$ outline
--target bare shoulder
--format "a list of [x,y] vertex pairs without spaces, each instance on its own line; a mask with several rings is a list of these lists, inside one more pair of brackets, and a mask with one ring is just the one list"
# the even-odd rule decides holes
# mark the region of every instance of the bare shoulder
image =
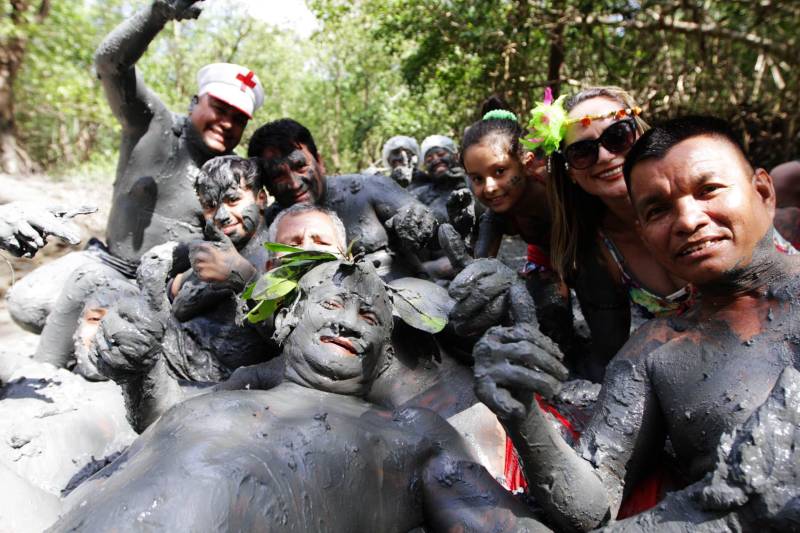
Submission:
[[666,344],[678,338],[680,334],[690,329],[693,324],[692,318],[674,317],[665,317],[650,320],[637,329],[623,346],[614,359],[627,360],[646,360],[649,355]]

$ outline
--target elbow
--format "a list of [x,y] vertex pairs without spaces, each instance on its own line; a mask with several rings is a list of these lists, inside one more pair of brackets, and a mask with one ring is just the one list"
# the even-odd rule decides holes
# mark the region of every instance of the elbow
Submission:
[[553,521],[559,526],[559,530],[581,532],[594,530],[609,522],[612,516],[612,512],[608,495],[603,484],[596,475],[592,474],[590,479],[574,479],[570,481],[565,479],[563,483],[555,483],[548,487],[539,487],[546,495],[544,499],[548,500],[550,509],[548,513]]
[[101,79],[111,74],[116,70],[114,58],[114,54],[113,54],[110,46],[104,41],[95,52],[94,57],[94,65],[97,76]]

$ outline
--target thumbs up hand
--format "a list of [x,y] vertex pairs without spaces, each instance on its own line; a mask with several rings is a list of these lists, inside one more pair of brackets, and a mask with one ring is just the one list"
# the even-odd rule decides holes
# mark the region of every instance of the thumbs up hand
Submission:
[[257,273],[256,268],[240,254],[229,238],[216,227],[213,222],[207,221],[204,231],[207,240],[201,241],[194,241],[189,244],[189,257],[192,268],[200,280],[217,285],[222,288],[228,288],[237,293],[242,291],[247,284]]

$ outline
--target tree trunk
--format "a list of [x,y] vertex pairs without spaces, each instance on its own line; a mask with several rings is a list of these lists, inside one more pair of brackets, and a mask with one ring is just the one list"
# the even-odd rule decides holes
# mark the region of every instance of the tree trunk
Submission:
[[13,86],[24,56],[25,43],[22,38],[16,37],[7,39],[0,44],[0,171],[11,174],[24,173],[29,173],[33,167],[27,154],[17,142],[17,135],[14,113],[14,95]]
[[[26,13],[33,3],[29,0],[11,0],[11,9],[10,18],[12,23],[19,31],[10,37],[0,38],[0,171],[11,174],[30,173],[33,169],[33,164],[30,158],[23,148],[18,144],[15,116],[14,84],[23,62],[27,44],[27,29],[28,22]],[[50,13],[50,0],[41,0],[32,17],[32,23],[40,24]]]

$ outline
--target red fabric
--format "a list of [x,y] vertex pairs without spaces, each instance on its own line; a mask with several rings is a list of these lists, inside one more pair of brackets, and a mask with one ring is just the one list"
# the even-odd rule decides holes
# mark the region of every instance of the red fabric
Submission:
[[549,254],[545,253],[539,246],[532,244],[528,244],[527,251],[527,261],[546,268],[552,270],[552,265],[550,259]]
[[[617,516],[617,520],[633,516],[653,507],[663,498],[664,488],[667,483],[668,477],[667,471],[662,468],[639,483],[626,499],[622,503]],[[507,436],[506,441],[504,474],[509,490],[514,491],[527,488],[527,483],[522,472],[517,453],[511,440]],[[541,409],[550,414],[569,431],[573,438],[577,441],[580,436],[579,432],[575,430],[569,420],[564,417],[551,405],[547,403],[537,394],[536,400]]]
[[527,488],[527,484],[520,467],[518,456],[511,440],[507,436],[506,441],[504,475],[509,490],[515,492],[521,489],[523,490]]
[[621,505],[616,519],[619,520],[638,514],[655,506],[662,498],[664,493],[663,489],[667,478],[667,471],[659,468],[657,471],[637,484],[632,492],[623,501]]

